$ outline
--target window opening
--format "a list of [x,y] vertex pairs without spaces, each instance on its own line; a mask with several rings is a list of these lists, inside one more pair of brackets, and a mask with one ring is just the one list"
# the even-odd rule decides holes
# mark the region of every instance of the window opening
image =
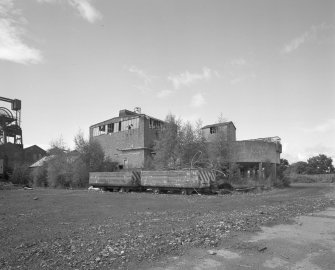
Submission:
[[210,127],[210,134],[218,133],[217,132],[217,128],[215,127]]

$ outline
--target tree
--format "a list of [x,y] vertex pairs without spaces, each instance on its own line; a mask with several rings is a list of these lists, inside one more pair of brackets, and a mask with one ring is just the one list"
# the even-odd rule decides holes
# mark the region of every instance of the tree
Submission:
[[226,117],[224,116],[222,112],[221,112],[219,116],[218,115],[217,123],[224,123],[228,121]]
[[101,146],[98,142],[94,141],[95,140],[91,141],[85,139],[82,132],[80,130],[76,136],[75,136],[74,140],[75,146],[75,150],[79,152],[79,157],[86,166],[86,168],[90,171],[98,171],[102,170],[105,158],[103,150]]
[[64,141],[62,136],[61,136],[57,139],[55,139],[50,142],[50,147],[47,151],[48,155],[57,155],[62,154],[69,151],[69,150],[65,142]]
[[308,163],[303,161],[299,161],[295,163],[292,163],[289,167],[289,169],[290,173],[297,174],[305,174],[307,169],[308,164],[306,164]]
[[290,167],[289,164],[288,160],[286,159],[280,159],[280,163],[277,168],[277,176],[279,179],[283,179],[284,177],[284,172]]
[[205,138],[202,130],[203,124],[201,120],[202,119],[198,119],[195,124],[194,133],[194,140],[195,138],[194,148],[196,149],[196,153],[193,156],[191,162],[191,166],[200,167],[204,168],[208,167],[208,150],[206,138]]
[[320,154],[317,156],[312,157],[307,160],[307,168],[306,173],[309,174],[321,174],[334,173],[335,171],[334,167],[332,163],[332,158],[327,156],[323,154]]
[[175,115],[169,114],[166,118],[164,126],[159,138],[155,143],[154,148],[155,156],[153,160],[154,167],[158,169],[175,169],[180,166],[181,158],[181,121],[176,119]]

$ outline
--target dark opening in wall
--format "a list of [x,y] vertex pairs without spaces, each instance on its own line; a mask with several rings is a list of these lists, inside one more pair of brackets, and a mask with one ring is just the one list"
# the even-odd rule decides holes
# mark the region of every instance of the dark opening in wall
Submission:
[[113,133],[114,131],[114,123],[110,123],[112,124],[108,124],[107,127],[107,133]]
[[217,132],[217,127],[210,127],[210,134],[218,133]]

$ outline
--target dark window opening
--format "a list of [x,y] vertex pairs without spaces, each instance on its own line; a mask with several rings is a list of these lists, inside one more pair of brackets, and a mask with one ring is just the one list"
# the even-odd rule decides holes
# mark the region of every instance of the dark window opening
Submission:
[[113,133],[114,125],[113,123],[109,124],[107,126],[107,133]]
[[210,127],[210,134],[218,133],[217,132],[217,128],[215,127]]
[[118,130],[121,131],[121,121],[119,122],[119,126]]

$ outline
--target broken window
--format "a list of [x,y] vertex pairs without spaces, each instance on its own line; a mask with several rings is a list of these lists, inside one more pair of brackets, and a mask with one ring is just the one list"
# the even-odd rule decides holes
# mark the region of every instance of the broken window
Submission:
[[116,122],[114,123],[110,123],[106,125],[102,125],[93,128],[93,136],[98,136],[104,134],[110,134],[122,131],[130,130],[139,128],[139,117],[123,121]]
[[217,127],[210,127],[210,134],[218,133],[217,132]]
[[121,131],[131,130],[133,129],[137,129],[139,126],[139,118],[134,118],[132,119],[127,120],[123,121],[122,122]]
[[109,134],[114,132],[114,123],[111,123],[107,125],[107,133]]
[[150,118],[149,123],[149,128],[154,129],[162,129],[163,124],[161,123],[163,122],[153,119]]

